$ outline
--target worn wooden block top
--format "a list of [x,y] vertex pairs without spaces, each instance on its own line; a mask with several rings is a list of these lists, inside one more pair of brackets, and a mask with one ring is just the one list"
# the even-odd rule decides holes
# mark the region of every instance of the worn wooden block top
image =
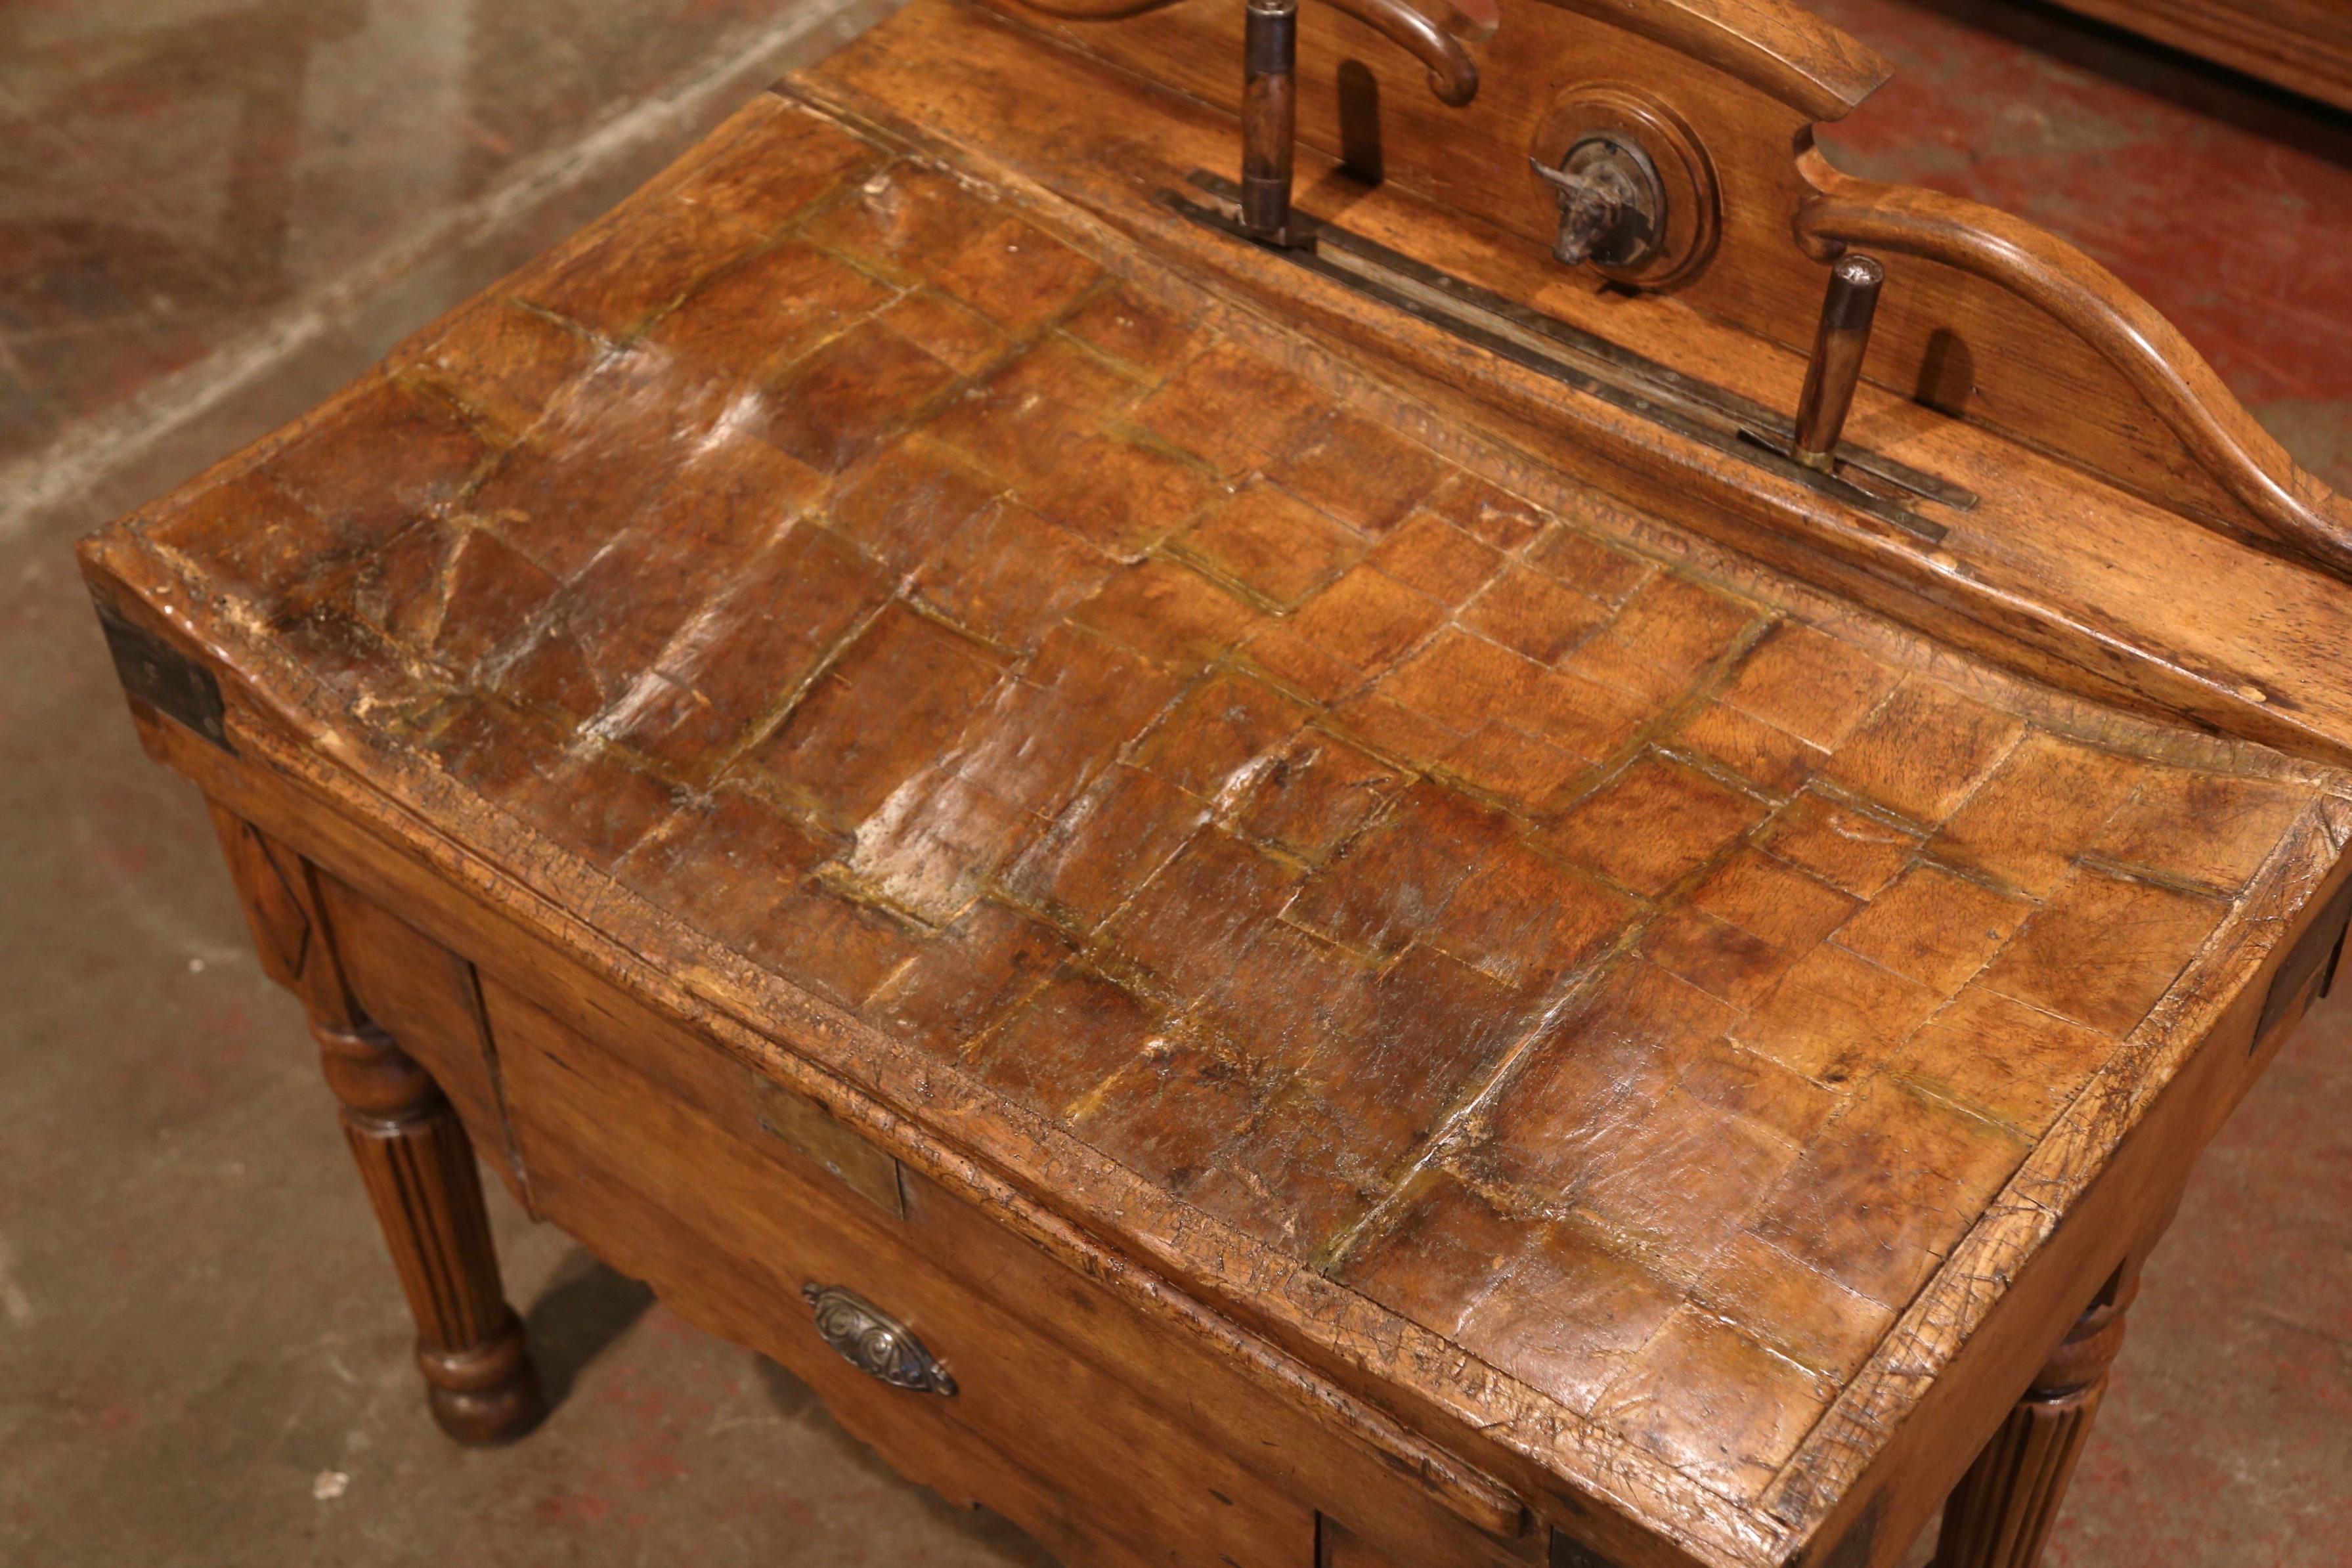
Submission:
[[1226,309],[1164,277],[1144,280],[1051,219],[772,95],[608,221],[424,334],[310,420],[134,520],[99,550],[148,572],[264,698],[393,791],[430,826],[525,880],[609,879],[634,932],[684,928],[714,966],[733,953],[814,1002],[763,1026],[1129,1248],[1415,1411],[1452,1411],[1717,1558],[1765,1551],[1801,1444],[1864,1446],[1965,1332],[1975,1278],[2044,1236],[2083,1171],[2052,1152],[2129,1116],[2208,978],[2237,962],[2263,901],[2305,891],[2331,858],[2343,781],[2315,766],[2114,715],[1983,669],[1569,486],[1538,503],[1469,472],[1335,391],[1303,347],[1281,363],[1223,330]]

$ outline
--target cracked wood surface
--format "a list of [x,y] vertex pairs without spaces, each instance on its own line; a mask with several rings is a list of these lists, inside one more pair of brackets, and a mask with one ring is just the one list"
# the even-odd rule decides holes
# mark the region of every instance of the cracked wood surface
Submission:
[[[949,1128],[1003,1118],[1040,1130],[1016,1178],[1049,1193],[1056,1165],[1114,1169],[1140,1199],[1131,1247],[1373,1378],[1391,1404],[1451,1414],[1705,1561],[1769,1561],[1829,1514],[1985,1305],[1971,1281],[2029,1254],[2164,1076],[2153,1039],[2189,1050],[2341,849],[2338,775],[2041,694],[1879,627],[1862,631],[1761,573],[1710,573],[1647,542],[1664,524],[1571,485],[1545,505],[1496,486],[1222,331],[1219,308],[962,179],[771,96],[604,222],[417,338],[315,416],[132,521],[113,543],[159,555],[222,638],[272,646],[236,671],[337,747],[402,756],[441,782],[405,807],[488,854],[481,802],[520,827],[533,862],[581,867],[617,886],[615,941],[661,946],[622,918],[648,908],[922,1067],[898,1110]],[[778,1034],[837,1069],[850,1053],[782,1017]]]

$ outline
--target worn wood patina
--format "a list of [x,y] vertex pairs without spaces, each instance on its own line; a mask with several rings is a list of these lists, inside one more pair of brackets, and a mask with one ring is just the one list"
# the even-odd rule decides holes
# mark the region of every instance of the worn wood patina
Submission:
[[[2337,664],[2352,598],[2323,565],[2342,502],[2289,474],[2292,506],[2166,510],[2159,483],[1865,383],[1848,437],[1976,492],[1917,534],[1473,346],[1171,209],[1192,168],[1232,162],[1234,121],[985,12],[924,1],[814,75],[761,98],[610,217],[422,334],[322,409],[85,545],[149,747],[209,794],[266,965],[304,997],[418,1316],[436,1411],[463,1438],[513,1436],[538,1410],[463,1158],[467,1139],[523,1199],[706,1324],[779,1355],[908,1474],[1003,1510],[1076,1563],[1891,1563],[1952,1492],[1945,1563],[2024,1565],[2039,1549],[2145,1258],[2200,1148],[2326,979],[2344,925],[2349,708]],[[1403,189],[1347,184],[1307,143],[1298,206],[1777,408],[1793,405],[1810,321],[1769,340],[1700,305],[1565,283],[1542,245]],[[1799,240],[1895,221],[1874,196],[1824,210],[1790,172],[1783,268],[1823,270]],[[2270,458],[2190,446],[2168,472],[2234,497]],[[1876,80],[1851,59],[1771,83],[1811,115]],[[1647,26],[1627,58],[1712,38],[1762,4]],[[834,1288],[832,1318],[897,1332],[845,1361],[803,1300]],[[1770,76],[1750,53],[1678,68]]]

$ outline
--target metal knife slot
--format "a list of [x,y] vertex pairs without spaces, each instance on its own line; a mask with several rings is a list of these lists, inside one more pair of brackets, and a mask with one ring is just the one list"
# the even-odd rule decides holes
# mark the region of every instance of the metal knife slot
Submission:
[[[1976,505],[1978,496],[1963,488],[1849,442],[1839,448],[1842,466],[1871,485],[1809,468],[1788,456],[1795,435],[1790,419],[1727,389],[1679,373],[1592,334],[1389,249],[1370,239],[1299,213],[1293,227],[1312,234],[1313,245],[1272,252],[1363,295],[1396,308],[1519,364],[1803,484],[1930,544],[1941,542],[1947,530],[1902,503],[1906,496],[1963,510]],[[1162,194],[1165,205],[1193,222],[1241,237],[1235,187],[1219,176],[1196,171],[1192,181],[1213,199],[1206,205],[1172,192]]]

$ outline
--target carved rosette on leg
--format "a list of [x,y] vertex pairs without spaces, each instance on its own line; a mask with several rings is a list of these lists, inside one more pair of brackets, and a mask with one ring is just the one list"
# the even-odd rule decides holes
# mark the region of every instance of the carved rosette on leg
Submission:
[[341,1105],[346,1136],[385,1236],[418,1328],[417,1356],[434,1417],[446,1433],[461,1443],[481,1447],[509,1441],[530,1430],[545,1412],[536,1373],[527,1356],[522,1322],[504,1299],[472,1146],[464,1128],[429,1074],[379,1029],[364,1022],[347,1026],[313,1019],[327,1079]]
[[2126,1313],[2137,1285],[2137,1267],[2122,1269],[2054,1350],[2032,1385],[1948,1499],[1933,1568],[2033,1568],[2042,1555],[2124,1338]]

